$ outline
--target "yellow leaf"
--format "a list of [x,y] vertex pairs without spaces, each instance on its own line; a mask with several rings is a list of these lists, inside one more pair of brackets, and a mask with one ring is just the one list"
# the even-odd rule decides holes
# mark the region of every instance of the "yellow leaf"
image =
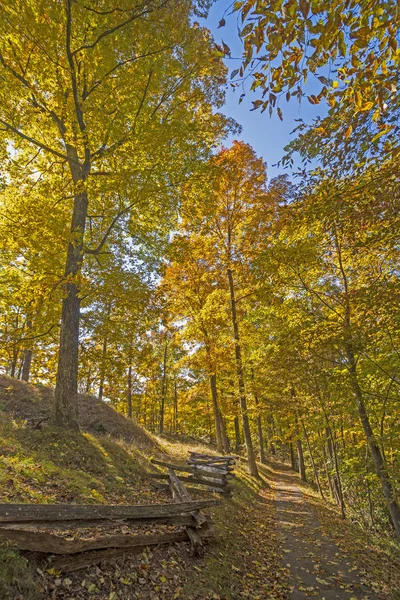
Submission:
[[374,102],[368,102],[359,110],[363,111],[367,111],[371,109],[374,105]]
[[353,130],[353,128],[351,124],[346,131],[345,136],[345,137],[347,140],[350,136]]

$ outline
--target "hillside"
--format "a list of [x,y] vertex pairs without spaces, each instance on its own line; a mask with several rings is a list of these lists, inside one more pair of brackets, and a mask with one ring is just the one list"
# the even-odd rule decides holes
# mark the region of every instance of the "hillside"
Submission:
[[[294,472],[277,462],[259,466],[262,474],[259,479],[250,478],[241,462],[232,498],[211,511],[215,524],[216,539],[208,545],[204,559],[192,559],[186,543],[145,552],[138,556],[126,556],[102,565],[66,575],[44,567],[39,556],[28,553],[19,554],[3,548],[0,563],[0,598],[6,600],[94,599],[103,600],[154,599],[286,599],[293,590],[292,598],[345,598],[394,599],[399,588],[400,568],[389,547],[378,547],[372,538],[367,539],[357,526],[341,521],[335,511],[320,502],[311,488],[301,484]],[[148,475],[153,468],[148,461],[151,456],[168,456],[181,461],[194,446],[152,435],[126,419],[111,407],[90,396],[80,396],[81,433],[68,434],[52,426],[51,421],[38,431],[29,421],[51,415],[52,390],[1,376],[0,381],[0,502],[63,503],[134,503],[172,502],[167,492],[155,491]]]

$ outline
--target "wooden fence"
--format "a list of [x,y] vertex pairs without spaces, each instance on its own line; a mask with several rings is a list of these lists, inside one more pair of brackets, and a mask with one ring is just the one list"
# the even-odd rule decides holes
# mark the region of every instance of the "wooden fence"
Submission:
[[[220,503],[216,498],[193,500],[183,481],[202,486],[209,490],[226,495],[232,493],[227,479],[233,476],[235,457],[216,457],[191,452],[185,467],[152,459],[153,464],[167,468],[167,474],[152,474],[154,478],[165,479],[174,501],[170,504],[131,505],[17,504],[0,504],[0,542],[8,543],[19,549],[51,555],[51,567],[61,571],[73,571],[114,558],[124,553],[139,553],[146,547],[189,541],[194,555],[204,555],[204,538],[209,537],[211,520],[202,510]],[[57,530],[76,530],[94,528],[93,536],[89,538],[67,538],[57,534]],[[137,527],[139,532],[132,533],[104,534],[104,530],[121,525]],[[162,531],[157,525],[173,526],[175,530],[171,532]],[[154,526],[151,531],[139,530],[144,525]],[[178,477],[176,471],[185,474]]]
[[[230,496],[232,492],[232,488],[229,484],[229,480],[234,477],[234,468],[237,457],[231,456],[214,456],[189,452],[190,455],[185,466],[178,465],[153,459],[151,462],[158,466],[184,474],[179,476],[180,481],[198,486],[203,487],[210,491],[226,496]],[[168,471],[168,474],[160,473],[151,475],[152,478],[169,481],[170,475]]]

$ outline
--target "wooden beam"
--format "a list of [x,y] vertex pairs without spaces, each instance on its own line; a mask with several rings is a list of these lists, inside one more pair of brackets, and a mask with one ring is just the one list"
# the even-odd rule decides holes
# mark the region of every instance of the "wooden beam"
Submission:
[[[0,533],[2,529],[30,529],[44,527],[51,529],[65,530],[72,529],[78,529],[98,527],[106,528],[111,527],[115,528],[120,525],[133,526],[139,527],[143,525],[155,524],[162,525],[191,526],[196,524],[192,516],[189,514],[187,515],[178,515],[158,517],[152,517],[140,519],[90,520],[83,520],[47,521],[25,521],[16,523],[10,522],[0,523]],[[167,489],[170,487],[166,485]]]
[[[150,460],[153,464],[167,468],[171,468],[177,471],[194,474],[196,472],[201,472],[196,466],[182,466],[157,460],[155,459]],[[218,478],[222,477],[220,472],[216,473],[212,468],[207,475],[207,477]],[[207,466],[202,469],[208,468]],[[201,474],[204,475],[204,473]]]
[[34,531],[11,529],[6,529],[2,528],[0,531],[0,540],[4,541],[19,549],[52,554],[74,554],[91,550],[110,548],[144,547],[161,544],[170,543],[187,539],[185,532],[177,532],[169,534],[143,534],[127,535],[127,534],[104,536],[87,539],[76,539],[70,540],[53,534]]
[[[180,476],[179,479],[180,481],[187,482],[195,484],[215,487],[219,487],[223,488],[228,485],[228,481],[223,479],[209,479],[192,476]],[[151,477],[155,479],[168,480],[170,475],[165,474],[152,474]]]
[[51,504],[0,504],[0,522],[16,523],[38,521],[44,522],[48,521],[101,520],[116,520],[133,519],[137,520],[177,515],[187,513],[217,504],[219,500],[211,499],[205,500],[201,499],[195,501],[165,504],[139,505],[83,505],[63,504],[59,505]]
[[[184,485],[178,478],[172,467],[169,470],[169,479],[171,492],[174,498],[183,501],[190,501],[191,497]],[[204,556],[204,547],[200,537],[194,528],[188,527],[185,529],[190,539],[194,555],[200,556]],[[200,511],[197,511],[192,514],[198,521],[200,527],[201,526],[205,518]]]

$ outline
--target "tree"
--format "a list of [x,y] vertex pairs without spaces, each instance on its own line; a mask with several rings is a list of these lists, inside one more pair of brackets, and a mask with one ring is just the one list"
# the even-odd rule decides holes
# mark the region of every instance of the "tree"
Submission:
[[[115,10],[99,9],[89,4],[82,6],[67,0],[61,3],[46,2],[37,7],[29,3],[17,4],[10,2],[3,6],[0,57],[3,77],[0,118],[5,144],[12,144],[16,161],[23,154],[30,153],[32,163],[45,157],[51,173],[63,177],[72,201],[65,268],[56,392],[56,420],[59,425],[77,428],[77,401],[79,326],[82,266],[89,255],[96,256],[105,250],[110,232],[121,217],[131,211],[143,192],[159,195],[174,183],[174,177],[186,170],[190,173],[194,161],[214,143],[214,132],[224,124],[210,107],[222,101],[216,82],[224,74],[221,62],[213,60],[208,33],[194,25],[190,26],[191,4],[163,0],[134,7],[126,0]],[[96,246],[87,245],[86,226],[91,211],[101,215],[100,238]],[[193,118],[200,110],[203,124],[201,132],[193,129]],[[170,166],[169,173],[179,166],[167,182],[165,176],[165,164]]]
[[330,109],[327,117],[308,124],[301,124],[302,138],[294,142],[286,161],[293,166],[292,153],[297,151],[311,159],[317,154],[325,158],[325,167],[346,168],[362,167],[372,159],[379,161],[383,154],[389,161],[398,157],[398,117],[399,95],[398,75],[399,69],[398,34],[400,20],[396,1],[375,0],[363,4],[356,0],[327,2],[300,0],[271,0],[261,6],[254,0],[240,0],[234,4],[234,9],[240,12],[243,25],[240,35],[244,42],[243,64],[232,75],[239,78],[238,83],[250,76],[252,80],[251,90],[261,94],[253,103],[255,109],[275,111],[282,120],[284,112],[281,100],[290,101],[294,95],[300,102],[305,96],[311,104],[318,104],[324,100],[328,102]]

